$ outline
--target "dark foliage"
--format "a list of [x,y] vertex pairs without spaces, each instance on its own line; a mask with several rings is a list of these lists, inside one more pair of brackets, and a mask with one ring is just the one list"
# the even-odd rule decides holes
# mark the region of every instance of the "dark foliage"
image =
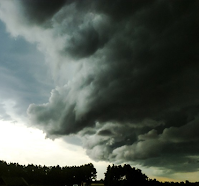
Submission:
[[105,186],[119,186],[134,185],[143,184],[143,185],[147,182],[148,178],[145,174],[142,173],[140,169],[135,169],[133,166],[133,169],[130,165],[126,165],[126,164],[122,167],[121,165],[117,166],[113,165],[112,167],[110,166],[108,166],[107,171],[105,174],[105,182],[104,180]]
[[75,166],[69,167],[67,166],[63,167],[58,166],[60,165],[54,166],[49,166],[51,167],[43,166],[39,165],[39,166],[31,164],[32,165],[23,166],[25,165],[20,165],[17,163],[9,163],[9,164],[4,161],[0,161],[0,176],[6,176],[23,177],[29,184],[44,185],[73,185],[74,183],[79,185],[83,182],[91,183],[91,181],[96,179],[96,170],[94,167],[92,163],[79,166]]
[[199,186],[199,182],[192,183],[187,180],[186,182],[179,182],[181,183],[175,182],[160,182],[155,179],[150,179],[144,174],[143,174],[141,170],[130,166],[125,164],[124,166],[118,165],[119,166],[113,165],[111,166],[109,165],[105,174],[104,185],[107,186],[136,186],[140,185],[149,186]]

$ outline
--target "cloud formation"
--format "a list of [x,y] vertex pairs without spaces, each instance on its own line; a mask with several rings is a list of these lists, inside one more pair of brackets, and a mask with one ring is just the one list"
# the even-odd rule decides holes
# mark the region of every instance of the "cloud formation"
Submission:
[[12,120],[11,116],[7,113],[5,108],[5,104],[2,104],[1,102],[0,107],[0,120],[6,120],[4,121],[8,120]]
[[[122,162],[131,161],[147,166],[164,167],[171,171],[197,171],[197,167],[199,151],[198,145],[199,89],[199,78],[198,47],[199,39],[198,0],[192,0],[171,0],[129,1],[125,0],[113,1],[92,1],[88,0],[82,1],[59,1],[58,5],[54,1],[38,1],[26,0],[15,2],[15,20],[8,19],[10,15],[0,17],[7,25],[7,29],[14,35],[21,35],[31,42],[36,42],[41,50],[45,53],[50,67],[53,71],[54,78],[58,85],[51,93],[48,103],[30,105],[27,112],[33,124],[41,128],[50,136],[55,136],[75,134],[81,136],[84,147],[90,157],[96,160],[104,160],[114,162]],[[5,15],[12,6],[3,0],[1,4]],[[14,29],[13,22],[17,23],[18,30]],[[23,18],[24,22],[20,21],[19,17]]]

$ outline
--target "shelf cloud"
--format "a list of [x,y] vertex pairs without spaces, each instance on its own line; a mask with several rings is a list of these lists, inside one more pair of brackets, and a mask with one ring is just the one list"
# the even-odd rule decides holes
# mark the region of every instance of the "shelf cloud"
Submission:
[[[141,0],[96,1],[86,0],[61,0],[58,4],[56,0],[47,1],[24,0],[20,1],[1,1],[0,16],[7,26],[7,30],[14,36],[22,36],[31,42],[37,43],[39,49],[45,54],[47,63],[52,72],[56,87],[52,90],[48,103],[31,104],[27,111],[33,125],[40,128],[50,137],[55,137],[73,134],[81,138],[83,146],[91,158],[98,161],[102,160],[121,163],[126,162],[132,162],[147,166],[151,166],[165,168],[170,171],[176,171],[181,172],[198,170],[199,114],[199,61],[198,48],[199,39],[198,0],[192,0]],[[13,20],[9,18],[15,16]]]

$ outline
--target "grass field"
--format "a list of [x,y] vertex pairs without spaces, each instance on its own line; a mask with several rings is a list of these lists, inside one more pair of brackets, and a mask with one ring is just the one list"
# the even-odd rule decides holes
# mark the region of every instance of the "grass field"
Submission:
[[104,186],[104,184],[102,183],[92,183],[91,186]]

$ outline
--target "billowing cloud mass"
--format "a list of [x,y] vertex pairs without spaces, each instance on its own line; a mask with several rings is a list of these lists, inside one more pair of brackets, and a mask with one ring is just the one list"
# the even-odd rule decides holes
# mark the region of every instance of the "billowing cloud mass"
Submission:
[[25,37],[28,41],[37,43],[39,49],[45,54],[47,62],[52,71],[56,87],[52,92],[48,103],[31,104],[27,111],[33,125],[39,127],[49,136],[61,136],[73,134],[81,136],[83,147],[87,149],[87,153],[93,160],[103,160],[120,163],[127,162],[132,162],[147,166],[165,168],[169,171],[177,171],[181,172],[198,170],[199,146],[199,53],[199,17],[198,13],[199,1],[195,0],[120,0],[116,1],[68,0],[55,1],[40,0],[0,1],[0,18],[6,23],[8,31],[15,37],[19,35]]

